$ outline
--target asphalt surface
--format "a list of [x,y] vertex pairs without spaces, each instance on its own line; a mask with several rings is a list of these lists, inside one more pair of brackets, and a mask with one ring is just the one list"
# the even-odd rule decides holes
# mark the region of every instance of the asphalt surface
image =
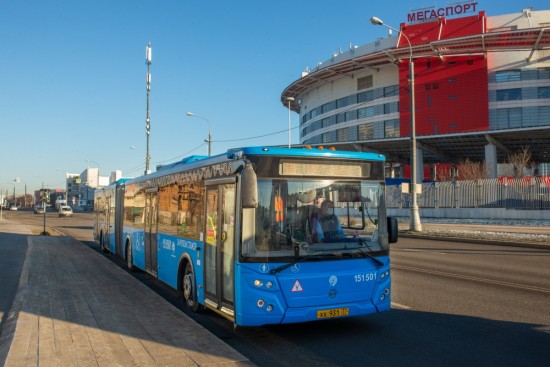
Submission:
[[[229,327],[215,336],[249,358],[252,363],[265,367],[302,365],[333,366],[350,366],[378,364],[389,365],[444,365],[449,366],[482,365],[544,366],[550,364],[550,354],[545,351],[550,343],[550,291],[547,285],[550,279],[549,251],[537,248],[541,243],[520,245],[532,248],[494,246],[485,240],[472,243],[440,241],[450,239],[449,233],[454,233],[460,225],[432,225],[425,222],[423,234],[409,233],[406,229],[402,231],[400,241],[392,246],[393,303],[391,312],[358,318],[334,320],[328,322],[273,326],[233,330]],[[53,218],[50,223],[82,241],[89,240],[90,233],[89,222],[74,219],[74,224]],[[480,226],[474,230],[472,225],[465,225],[460,231],[472,234],[479,231],[496,234],[496,240],[502,242],[502,233],[530,234],[530,228]],[[549,232],[548,228],[540,227],[542,235]]]

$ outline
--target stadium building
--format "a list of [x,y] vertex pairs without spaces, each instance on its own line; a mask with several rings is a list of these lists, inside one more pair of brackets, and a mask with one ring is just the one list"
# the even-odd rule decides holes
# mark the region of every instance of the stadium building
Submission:
[[[437,179],[437,164],[455,164],[465,159],[485,162],[488,178],[504,174],[498,170],[512,153],[527,147],[538,164],[538,174],[545,174],[550,162],[550,10],[536,11],[530,8],[514,14],[487,16],[476,1],[467,1],[440,8],[434,7],[411,11],[397,33],[362,46],[350,46],[348,50],[335,52],[331,58],[306,71],[283,91],[281,98],[283,105],[298,113],[300,118],[300,143],[307,145],[329,145],[341,149],[381,152],[400,167],[397,177],[409,177],[411,116],[409,61],[414,60],[415,110],[418,178]],[[380,33],[388,30],[379,26]]]

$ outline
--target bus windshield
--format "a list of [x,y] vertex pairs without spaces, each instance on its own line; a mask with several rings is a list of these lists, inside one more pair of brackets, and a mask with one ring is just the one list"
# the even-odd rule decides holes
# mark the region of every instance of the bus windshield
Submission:
[[242,256],[244,261],[282,261],[286,258],[309,257],[319,255],[324,258],[363,257],[368,253],[382,254],[388,251],[388,242],[383,182],[372,180],[318,179],[286,178],[281,179],[259,178],[258,183],[258,207],[254,209],[246,209],[243,214],[243,237]]

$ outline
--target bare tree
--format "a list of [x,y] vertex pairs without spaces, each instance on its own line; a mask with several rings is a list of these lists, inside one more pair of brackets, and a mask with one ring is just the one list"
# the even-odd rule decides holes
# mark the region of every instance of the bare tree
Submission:
[[458,176],[460,180],[473,180],[484,179],[487,177],[486,172],[486,165],[484,161],[478,162],[472,161],[468,158],[461,160],[458,165]]
[[437,165],[436,180],[441,181],[451,181],[452,179],[452,173],[451,166],[449,165]]
[[522,147],[521,149],[509,155],[507,159],[507,163],[511,164],[513,168],[515,177],[520,178],[524,176],[524,168],[531,168],[535,166],[535,163],[532,158],[532,154],[528,147]]

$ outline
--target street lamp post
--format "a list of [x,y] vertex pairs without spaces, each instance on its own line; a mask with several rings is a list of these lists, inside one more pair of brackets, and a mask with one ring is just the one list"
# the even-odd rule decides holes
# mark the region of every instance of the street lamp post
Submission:
[[288,148],[291,148],[291,113],[290,104],[296,99],[293,97],[288,97],[284,99],[286,100],[288,104]]
[[409,49],[409,64],[410,86],[411,121],[411,156],[410,160],[411,168],[411,196],[410,231],[421,232],[422,230],[417,199],[417,154],[415,113],[415,86],[414,81],[415,77],[414,72],[414,63],[412,46],[410,41],[406,34],[386,24],[378,17],[372,17],[369,21],[374,25],[381,25],[389,29],[397,32],[405,38],[408,43]]
[[212,144],[211,127],[210,122],[207,118],[196,115],[195,114],[191,112],[187,112],[186,115],[190,117],[193,117],[204,120],[205,121],[208,123],[208,140],[206,140],[204,141],[208,143],[208,156],[211,156],[211,142]]
[[[14,201],[16,208],[17,206],[15,191],[15,183],[14,186]],[[17,177],[13,180],[16,184],[17,183],[21,182],[19,177]],[[23,205],[21,205],[19,206],[23,207]],[[19,203],[21,204],[21,202]]]

